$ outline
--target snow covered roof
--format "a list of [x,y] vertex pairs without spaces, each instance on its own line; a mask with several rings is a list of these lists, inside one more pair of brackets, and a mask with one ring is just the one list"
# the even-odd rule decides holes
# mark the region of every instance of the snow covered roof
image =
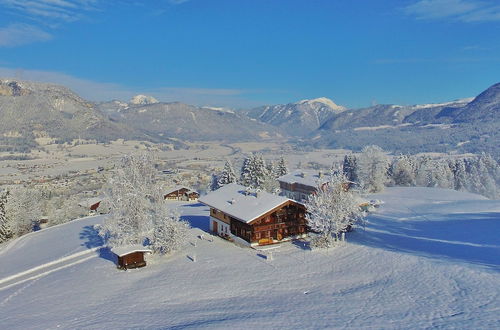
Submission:
[[177,191],[181,189],[186,189],[189,191],[186,193],[197,193],[196,191],[192,189],[185,186],[178,185],[180,186],[171,187],[167,189],[164,193],[166,195]]
[[316,188],[318,184],[318,180],[324,182],[328,181],[328,176],[324,173],[320,177],[320,171],[306,170],[296,170],[278,178],[278,181],[284,182],[290,184],[296,183]]
[[247,187],[233,183],[224,186],[200,198],[199,202],[219,210],[245,223],[249,223],[260,216],[290,200],[286,197],[274,195],[263,191],[259,192],[252,191],[247,193]]
[[102,201],[103,199],[102,195],[97,197],[95,197],[89,198],[80,202],[78,205],[82,207],[90,208],[91,206],[96,204]]
[[127,246],[122,246],[114,247],[110,250],[119,257],[135,252],[143,252],[150,253],[153,251],[141,245],[125,245]]

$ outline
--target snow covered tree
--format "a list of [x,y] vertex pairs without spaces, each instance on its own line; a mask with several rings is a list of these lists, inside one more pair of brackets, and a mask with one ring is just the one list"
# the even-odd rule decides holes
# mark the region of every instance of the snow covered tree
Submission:
[[149,239],[152,248],[155,253],[166,254],[179,250],[185,245],[188,238],[188,234],[189,224],[185,221],[181,220],[178,212],[169,208],[164,204],[156,204],[153,231]]
[[362,219],[363,214],[359,206],[359,202],[357,197],[351,190],[346,190],[344,185],[347,179],[343,174],[337,173],[331,175],[327,184],[319,184],[317,188],[316,194],[311,195],[306,202],[305,205],[307,211],[306,216],[309,228],[313,231],[319,234],[312,244],[317,247],[330,247],[341,233],[345,232],[358,221]]
[[9,225],[7,221],[6,211],[6,207],[8,195],[8,191],[4,191],[0,192],[0,243],[1,243],[10,239],[13,235]]
[[142,154],[137,156],[129,155],[123,157],[119,168],[116,174],[109,182],[110,187],[106,193],[110,208],[110,214],[105,220],[100,232],[110,246],[119,246],[133,244],[144,244],[147,240],[153,245],[153,249],[160,253],[166,253],[178,249],[187,232],[188,225],[179,219],[178,214],[166,205],[163,198],[162,188],[158,183],[157,171],[154,165],[155,159],[149,154]]
[[252,154],[252,155],[244,160],[241,172],[241,177],[240,181],[242,185],[252,188],[257,189],[262,189],[262,184],[267,174],[266,165],[261,155]]
[[355,155],[349,154],[351,155],[345,155],[344,160],[342,166],[342,170],[347,180],[355,183],[359,183],[359,177],[358,173],[359,169],[357,164],[357,160]]
[[278,178],[289,173],[288,168],[285,159],[282,157],[281,156],[275,168],[276,177]]
[[212,173],[210,182],[209,187],[208,187],[210,191],[214,191],[220,188],[221,186],[219,184],[219,180],[218,176],[214,173]]
[[359,180],[363,189],[369,192],[377,192],[383,190],[385,182],[387,181],[387,171],[389,164],[388,158],[383,150],[379,146],[371,145],[363,148],[362,152],[357,159],[359,168]]
[[10,191],[8,196],[5,210],[9,226],[14,236],[20,236],[32,231],[35,223],[42,217],[42,196],[40,191],[31,188],[19,187],[15,187]]
[[231,163],[229,160],[226,160],[224,167],[222,171],[222,172],[218,178],[218,186],[220,187],[230,183],[236,182],[237,181],[235,172]]
[[390,170],[390,176],[392,180],[394,185],[401,186],[411,186],[415,185],[415,169],[412,160],[409,156],[405,155],[400,155],[394,159],[391,165]]

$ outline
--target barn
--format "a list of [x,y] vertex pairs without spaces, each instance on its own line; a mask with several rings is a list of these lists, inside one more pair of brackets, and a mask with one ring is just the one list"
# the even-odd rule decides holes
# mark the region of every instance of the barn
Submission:
[[118,258],[117,265],[119,269],[125,269],[137,268],[146,266],[146,262],[144,256],[145,253],[151,253],[151,250],[141,245],[128,245],[126,246],[113,247],[111,250]]
[[245,245],[251,246],[272,244],[295,238],[304,237],[308,231],[305,215],[305,208],[302,204],[282,196],[275,195],[262,191],[253,191],[241,185],[231,183],[200,198],[200,202],[210,207],[210,230],[218,235]]

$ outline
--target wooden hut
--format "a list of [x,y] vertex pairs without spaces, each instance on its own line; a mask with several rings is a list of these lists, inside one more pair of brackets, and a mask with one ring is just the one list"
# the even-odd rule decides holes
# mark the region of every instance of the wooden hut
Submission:
[[182,186],[179,186],[168,189],[164,194],[164,199],[168,200],[185,201],[196,201],[199,197],[199,193],[187,187]]
[[124,269],[124,270],[133,268],[137,268],[146,266],[146,262],[144,256],[145,253],[151,253],[152,251],[144,246],[138,245],[130,245],[126,246],[115,247],[110,250],[117,255],[118,259],[117,265],[119,269]]

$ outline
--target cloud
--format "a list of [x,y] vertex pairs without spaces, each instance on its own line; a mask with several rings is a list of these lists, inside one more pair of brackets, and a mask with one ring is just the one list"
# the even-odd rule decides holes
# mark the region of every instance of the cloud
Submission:
[[36,42],[40,42],[47,41],[52,39],[52,35],[42,30],[37,27],[32,25],[24,24],[16,23],[18,24],[11,24],[6,27],[0,28],[0,47],[14,47],[32,43]]
[[205,106],[246,107],[250,107],[261,105],[261,103],[250,99],[250,95],[265,93],[265,91],[247,90],[240,89],[206,88],[176,87],[161,87],[148,89],[125,86],[116,83],[98,82],[79,78],[59,72],[32,70],[15,69],[4,67],[0,67],[0,77],[60,84],[69,88],[84,98],[93,101],[106,101],[114,99],[126,101],[138,94],[151,95],[161,101],[168,102],[172,102],[176,101],[194,105]]
[[95,10],[98,0],[0,0],[0,5],[12,11],[36,20],[44,19],[48,19],[60,22],[70,22],[78,20],[83,17],[82,12],[93,10]]
[[439,19],[452,19],[457,21],[468,22],[500,21],[500,5],[495,5],[491,2],[472,0],[420,0],[404,8],[405,13],[415,17],[418,19],[428,20]]

